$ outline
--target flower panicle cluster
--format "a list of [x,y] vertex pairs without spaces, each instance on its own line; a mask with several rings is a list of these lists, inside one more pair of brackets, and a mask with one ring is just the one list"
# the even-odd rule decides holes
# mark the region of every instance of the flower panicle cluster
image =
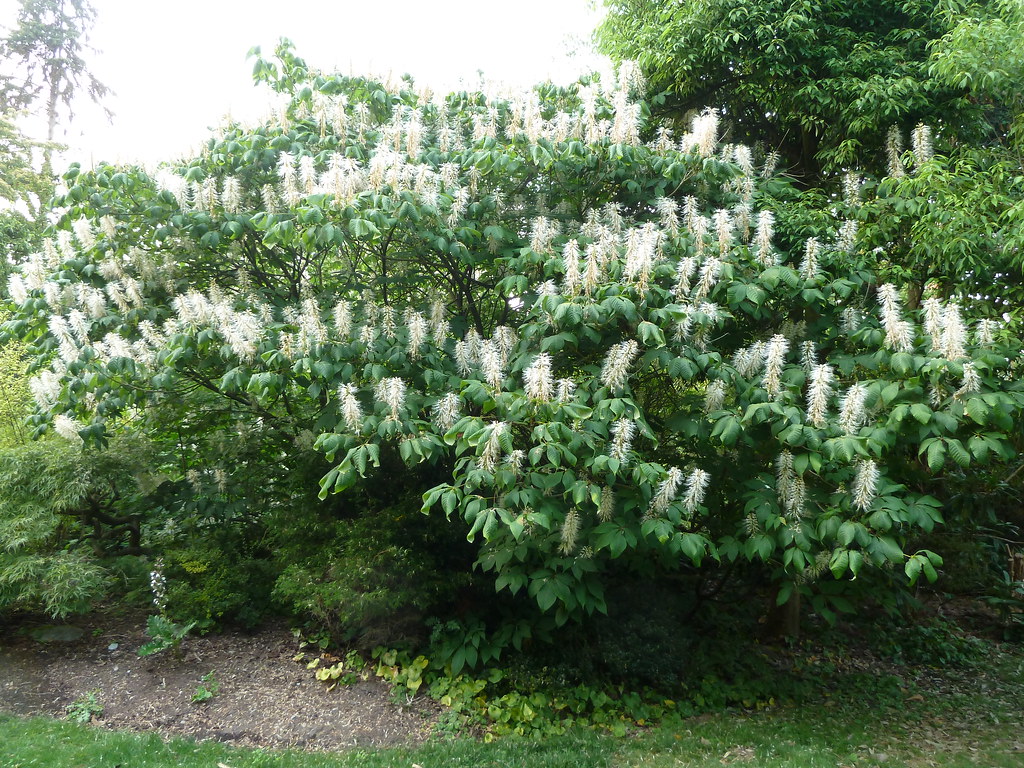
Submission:
[[55,433],[62,438],[70,442],[82,445],[83,441],[80,432],[84,428],[82,424],[73,418],[63,414],[56,414],[53,419],[53,428]]
[[341,384],[338,391],[340,412],[347,429],[357,434],[362,431],[363,421],[363,411],[357,397],[357,387],[351,383]]
[[162,558],[157,558],[154,563],[153,569],[150,573],[150,586],[153,597],[153,604],[161,613],[166,609],[167,603],[167,581],[164,572],[164,562]]
[[628,463],[636,428],[635,421],[624,418],[614,422],[611,427],[611,444],[609,450],[609,456],[618,461],[624,466]]
[[939,351],[946,359],[955,360],[966,356],[967,330],[962,317],[959,305],[955,302],[950,302],[945,308],[942,320],[942,328]]
[[815,280],[819,274],[819,261],[820,243],[817,238],[811,238],[806,241],[803,258],[800,267],[800,272],[801,276],[804,280],[811,281]]
[[811,372],[807,396],[807,414],[809,422],[815,427],[822,428],[827,426],[828,405],[833,392],[832,383],[834,379],[834,372],[831,366],[824,364],[814,366]]
[[607,354],[602,368],[601,377],[601,384],[607,387],[615,394],[621,393],[628,382],[630,368],[639,351],[639,344],[634,340],[628,340],[613,345]]
[[567,513],[561,528],[559,550],[563,555],[568,555],[575,551],[580,530],[580,517],[577,509],[573,506]]
[[432,420],[437,429],[443,434],[449,431],[461,417],[462,401],[458,394],[450,392],[438,399],[433,405],[431,410]]
[[775,218],[773,212],[769,210],[762,210],[758,214],[754,240],[755,248],[755,258],[763,267],[770,267],[777,264],[777,257],[773,248],[774,226]]
[[910,352],[913,348],[914,341],[913,327],[910,322],[903,319],[901,315],[901,303],[898,290],[892,283],[886,283],[878,288],[878,299],[881,306],[882,324],[885,331],[885,345],[896,352]]
[[840,402],[840,411],[838,422],[840,427],[846,435],[855,435],[864,424],[866,417],[866,404],[868,389],[863,383],[858,382],[851,385],[843,396]]
[[698,281],[694,288],[692,299],[693,302],[699,302],[710,295],[720,276],[722,265],[722,260],[716,255],[709,255],[700,268]]
[[675,466],[668,470],[665,477],[659,484],[650,504],[649,514],[663,515],[676,496],[684,481],[684,473]]
[[555,388],[552,373],[552,362],[549,353],[540,353],[534,359],[530,365],[524,372],[524,387],[526,396],[532,399],[547,402],[553,398]]
[[485,382],[498,391],[504,379],[504,375],[501,352],[497,342],[493,339],[487,339],[480,342],[479,356],[480,366]]
[[598,508],[598,518],[603,522],[609,521],[613,518],[615,509],[615,496],[614,491],[610,486],[606,485],[602,487]]
[[879,477],[879,470],[876,463],[872,460],[861,460],[858,465],[851,489],[852,493],[852,505],[861,512],[865,512],[872,506],[877,494],[877,485]]
[[717,210],[713,216],[713,220],[721,258],[726,257],[733,243],[734,237],[734,225],[729,210],[724,208]]
[[727,387],[725,382],[719,379],[715,379],[708,383],[705,393],[705,397],[703,409],[705,413],[711,413],[722,409],[727,395]]
[[352,331],[353,325],[353,316],[351,304],[348,300],[339,300],[335,306],[333,312],[334,328],[339,338],[343,340],[348,340]]
[[681,300],[688,296],[691,290],[691,281],[697,270],[697,259],[688,256],[680,259],[676,269],[676,282],[673,293],[677,300]]
[[888,163],[888,173],[891,178],[900,178],[906,175],[906,171],[902,159],[904,151],[903,137],[898,126],[893,125],[888,132],[886,142],[886,152]]
[[666,197],[660,197],[655,202],[655,206],[660,218],[660,223],[662,227],[669,236],[674,238],[678,236],[680,232],[680,225],[678,205],[672,198]]
[[386,377],[379,381],[375,389],[375,397],[377,401],[387,406],[390,410],[387,420],[396,422],[399,418],[399,411],[404,407],[407,389],[404,381],[398,377]]
[[794,471],[793,456],[788,450],[783,450],[776,459],[776,493],[782,507],[787,514],[801,515],[804,509],[806,496],[806,487],[804,479]]
[[789,349],[789,342],[785,335],[775,334],[767,343],[764,354],[764,363],[765,367],[762,379],[762,385],[768,393],[771,398],[777,398],[781,394],[782,384],[781,378],[786,355]]
[[687,477],[682,502],[684,509],[691,514],[695,513],[703,503],[710,480],[710,474],[703,470],[698,468],[694,468]]
[[715,110],[709,109],[693,118],[690,132],[683,137],[680,143],[680,151],[685,153],[694,148],[703,159],[714,156],[718,142],[719,116]]
[[963,365],[963,373],[961,386],[953,395],[954,399],[961,400],[968,395],[980,392],[982,383],[981,378],[974,363],[970,361],[966,361]]
[[932,159],[934,155],[931,127],[923,123],[919,123],[914,129],[911,135],[911,142],[912,150],[916,164],[920,166]]
[[975,328],[975,343],[979,346],[991,346],[995,340],[995,335],[1001,324],[997,320],[985,318],[977,321]]
[[573,398],[577,385],[572,379],[566,378],[559,378],[556,383],[556,393],[555,398],[556,402],[562,404],[570,402]]
[[580,267],[580,249],[579,242],[575,239],[570,239],[565,244],[562,251],[563,269],[562,291],[565,295],[570,296],[577,294],[580,290],[582,279],[582,273]]
[[629,230],[626,235],[626,247],[624,273],[624,278],[637,286],[638,290],[642,291],[646,290],[657,260],[658,249],[661,242],[662,233],[652,222],[642,227]]
[[930,337],[933,351],[941,351],[945,309],[942,300],[933,296],[925,299],[922,304],[923,314],[923,324],[925,333]]
[[404,319],[408,333],[408,352],[410,359],[414,360],[420,357],[422,346],[427,342],[429,331],[427,321],[420,312],[410,309],[406,311]]
[[487,472],[492,472],[496,469],[498,461],[502,452],[502,438],[508,430],[508,426],[507,422],[502,422],[494,422],[490,425],[488,437],[484,444],[484,448],[477,459],[477,464],[478,468]]

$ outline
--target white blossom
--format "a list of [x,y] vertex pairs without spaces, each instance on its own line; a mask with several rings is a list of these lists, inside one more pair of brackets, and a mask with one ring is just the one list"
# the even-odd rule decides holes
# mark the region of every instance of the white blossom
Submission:
[[671,237],[675,237],[679,235],[680,225],[678,214],[678,205],[672,198],[666,197],[660,197],[655,202],[655,207],[659,214],[661,225]]
[[973,362],[968,361],[963,363],[963,375],[961,387],[954,393],[954,398],[960,400],[966,395],[979,392],[981,387],[981,379]]
[[609,456],[618,461],[624,466],[628,463],[629,455],[636,429],[635,424],[632,420],[624,418],[614,422],[611,427],[611,445],[609,451]]
[[774,214],[768,210],[763,210],[758,215],[755,236],[755,259],[764,267],[774,266],[777,262],[773,247],[772,241],[774,234]]
[[934,153],[932,142],[932,132],[930,126],[920,122],[913,131],[911,136],[912,148],[916,163],[921,166],[933,157]]
[[375,398],[390,408],[390,413],[388,420],[394,421],[398,419],[399,412],[404,406],[406,394],[406,386],[404,381],[397,377],[389,377],[379,380],[375,390]]
[[834,376],[831,366],[824,364],[814,366],[810,375],[810,382],[807,395],[807,414],[809,422],[817,428],[824,428],[827,424],[827,416],[828,404],[832,394],[832,383]]
[[677,468],[673,467],[668,470],[665,478],[661,481],[651,502],[649,511],[658,514],[663,514],[675,498],[679,489],[682,485],[684,480],[683,472]]
[[858,382],[851,385],[842,398],[840,404],[839,425],[846,435],[856,434],[864,423],[866,416],[865,404],[868,392],[867,387],[863,384]]
[[462,401],[458,394],[454,393],[448,393],[436,401],[432,407],[432,415],[433,423],[441,433],[445,433],[451,429],[461,416]]
[[505,464],[514,476],[519,476],[521,472],[526,456],[526,452],[520,449],[516,449],[505,457]]
[[982,319],[977,322],[975,332],[975,343],[980,346],[990,346],[994,343],[995,333],[998,329],[1000,325],[998,321],[990,319]]
[[872,460],[861,460],[857,466],[857,472],[852,484],[853,506],[862,512],[866,512],[871,506],[876,496],[879,471],[876,463]]
[[389,339],[395,339],[397,332],[397,320],[396,313],[393,307],[386,306],[381,309],[381,329],[382,335]]
[[570,379],[566,378],[557,379],[556,386],[556,394],[555,398],[558,403],[568,403],[572,398],[576,388],[576,383]]
[[581,282],[579,242],[575,239],[569,239],[563,247],[563,276],[562,289],[564,294],[570,296],[576,294],[579,290]]
[[222,204],[226,213],[232,214],[236,214],[240,212],[242,205],[242,194],[241,185],[238,179],[233,176],[228,176],[223,179],[221,198]]
[[333,313],[334,328],[341,340],[347,340],[351,333],[353,325],[353,319],[350,301],[345,300],[339,300],[334,308]]
[[75,443],[82,443],[83,440],[79,433],[84,427],[76,420],[67,416],[62,414],[57,414],[53,420],[53,425],[55,433],[66,440]]
[[454,356],[458,372],[464,378],[469,376],[472,371],[473,359],[470,352],[469,344],[463,340],[456,340],[454,348]]
[[966,356],[965,344],[967,340],[967,331],[961,315],[959,305],[951,301],[946,307],[943,316],[943,324],[940,345],[940,352],[946,359],[953,360]]
[[357,388],[350,383],[340,385],[338,392],[340,403],[340,411],[343,419],[348,430],[357,433],[361,433],[363,422],[363,412],[360,404],[357,398]]
[[705,394],[704,409],[705,414],[722,409],[726,397],[727,391],[725,382],[721,380],[715,379],[708,383]]
[[408,351],[410,359],[415,359],[419,357],[420,353],[420,347],[427,341],[428,333],[428,329],[427,322],[421,313],[410,309],[406,311],[405,321],[408,332]]
[[21,274],[17,273],[12,273],[8,279],[8,293],[11,299],[15,304],[20,306],[26,302],[28,298],[28,291],[24,280]]
[[843,308],[841,312],[841,326],[844,333],[850,335],[859,330],[863,317],[861,312],[858,308],[849,306]]
[[905,170],[902,159],[904,149],[902,136],[898,127],[894,125],[890,129],[887,135],[886,146],[886,151],[888,162],[888,172],[890,177],[895,178],[899,178],[905,176]]
[[700,301],[710,294],[720,275],[722,262],[717,255],[709,255],[700,269],[699,278],[694,290],[694,294],[692,298],[694,302]]
[[707,486],[710,480],[710,475],[705,471],[695,467],[690,473],[686,481],[686,485],[684,495],[682,501],[685,510],[691,514],[697,511],[698,507],[702,504],[705,496]]
[[902,319],[900,312],[900,302],[898,290],[891,284],[884,284],[878,288],[878,297],[882,310],[882,323],[886,333],[885,342],[886,346],[897,352],[909,352],[913,347],[913,329],[909,322]]
[[577,510],[574,506],[567,514],[562,524],[559,549],[561,553],[567,555],[571,553],[575,550],[580,527],[579,515]]
[[615,496],[612,488],[606,485],[602,487],[598,510],[598,516],[601,521],[607,522],[613,518],[615,507]]
[[844,253],[853,253],[856,248],[856,240],[859,229],[859,221],[850,219],[844,221],[840,226],[836,244],[837,249]]
[[713,217],[713,221],[716,233],[716,237],[719,244],[720,255],[724,258],[728,252],[733,242],[733,224],[729,211],[723,208],[716,211]]
[[785,336],[776,333],[769,341],[766,348],[764,357],[765,369],[762,379],[762,384],[770,397],[775,398],[781,393],[781,376],[786,354],[789,348],[789,343]]
[[697,269],[697,260],[692,257],[685,257],[679,260],[676,271],[676,284],[673,290],[673,293],[677,300],[683,299],[690,293],[691,287],[691,281]]
[[552,399],[554,388],[551,359],[549,353],[540,353],[534,359],[530,365],[524,372],[524,386],[526,397],[547,402]]
[[763,342],[759,341],[752,344],[750,346],[738,349],[734,354],[732,362],[740,376],[749,379],[758,373],[764,364],[767,350],[767,345]]
[[509,428],[507,422],[493,422],[488,429],[489,433],[483,450],[477,459],[477,466],[481,469],[488,472],[493,472],[497,465],[497,461],[501,453],[501,438]]
[[492,339],[481,341],[480,348],[480,367],[485,381],[493,388],[500,389],[504,376],[500,350],[496,341]]
[[923,301],[924,331],[931,338],[933,351],[937,351],[941,350],[942,333],[944,322],[945,309],[941,300],[935,297],[929,297]]
[[810,238],[806,241],[804,255],[800,267],[800,273],[804,280],[810,281],[816,279],[819,273],[818,256],[820,249],[819,241],[815,238]]
[[45,411],[52,409],[56,403],[60,395],[62,387],[59,376],[51,370],[43,370],[36,376],[29,378],[29,388],[34,400],[40,409]]
[[625,387],[629,377],[629,369],[639,350],[639,346],[635,340],[630,340],[613,345],[607,354],[602,368],[601,377],[601,384],[607,387],[615,394],[621,392]]
[[83,250],[90,250],[96,243],[96,238],[92,228],[91,222],[85,216],[73,221],[72,228],[75,236]]

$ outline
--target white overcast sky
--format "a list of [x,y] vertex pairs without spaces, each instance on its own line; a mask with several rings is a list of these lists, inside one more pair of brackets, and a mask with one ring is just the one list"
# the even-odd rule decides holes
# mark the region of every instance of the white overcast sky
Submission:
[[[94,74],[116,93],[104,103],[116,114],[109,124],[96,107],[82,102],[66,135],[58,138],[71,147],[65,157],[88,164],[101,160],[154,162],[177,157],[198,145],[226,113],[249,119],[264,114],[267,96],[252,85],[248,50],[257,44],[269,55],[281,36],[295,41],[297,53],[313,67],[356,73],[407,73],[437,89],[478,82],[478,70],[488,79],[524,87],[549,77],[562,82],[595,65],[588,41],[598,17],[589,0],[391,0],[387,3],[346,0],[172,0],[92,0],[98,15],[90,42],[97,50],[87,55]],[[0,24],[11,24],[15,3],[9,0],[0,15]]]

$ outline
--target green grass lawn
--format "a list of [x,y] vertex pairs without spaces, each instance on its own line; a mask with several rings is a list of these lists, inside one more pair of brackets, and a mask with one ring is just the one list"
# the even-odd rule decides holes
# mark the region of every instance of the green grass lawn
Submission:
[[984,666],[963,670],[918,670],[912,680],[866,674],[846,675],[827,695],[799,705],[781,706],[758,712],[733,711],[673,722],[618,739],[592,731],[580,731],[540,741],[507,738],[490,744],[470,739],[438,740],[421,747],[324,754],[239,749],[217,744],[116,732],[47,719],[0,715],[0,768],[161,768],[226,765],[232,768],[350,768],[481,766],[500,768],[602,768],[698,768],[728,765],[774,768],[900,767],[911,766],[1018,768],[1024,764],[1024,654],[1020,652],[991,654]]

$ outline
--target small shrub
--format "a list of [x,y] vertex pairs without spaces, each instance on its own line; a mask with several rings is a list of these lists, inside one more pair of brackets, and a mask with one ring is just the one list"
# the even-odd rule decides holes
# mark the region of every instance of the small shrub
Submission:
[[74,701],[66,707],[66,719],[77,723],[84,724],[89,722],[102,716],[104,709],[103,705],[99,702],[100,690],[93,690],[81,695]]
[[151,640],[140,647],[137,652],[140,657],[148,656],[160,653],[169,649],[178,654],[182,642],[195,626],[195,621],[187,624],[178,624],[161,615],[151,615],[147,621],[147,633]]
[[215,697],[219,692],[220,688],[219,683],[216,679],[212,671],[201,677],[201,681],[191,696],[191,700],[195,703],[201,703],[206,702]]
[[936,617],[931,620],[906,626],[883,629],[880,633],[878,649],[898,662],[913,665],[937,667],[941,666],[970,667],[980,662],[987,653],[987,645],[984,641],[961,633],[954,624],[940,617]]

